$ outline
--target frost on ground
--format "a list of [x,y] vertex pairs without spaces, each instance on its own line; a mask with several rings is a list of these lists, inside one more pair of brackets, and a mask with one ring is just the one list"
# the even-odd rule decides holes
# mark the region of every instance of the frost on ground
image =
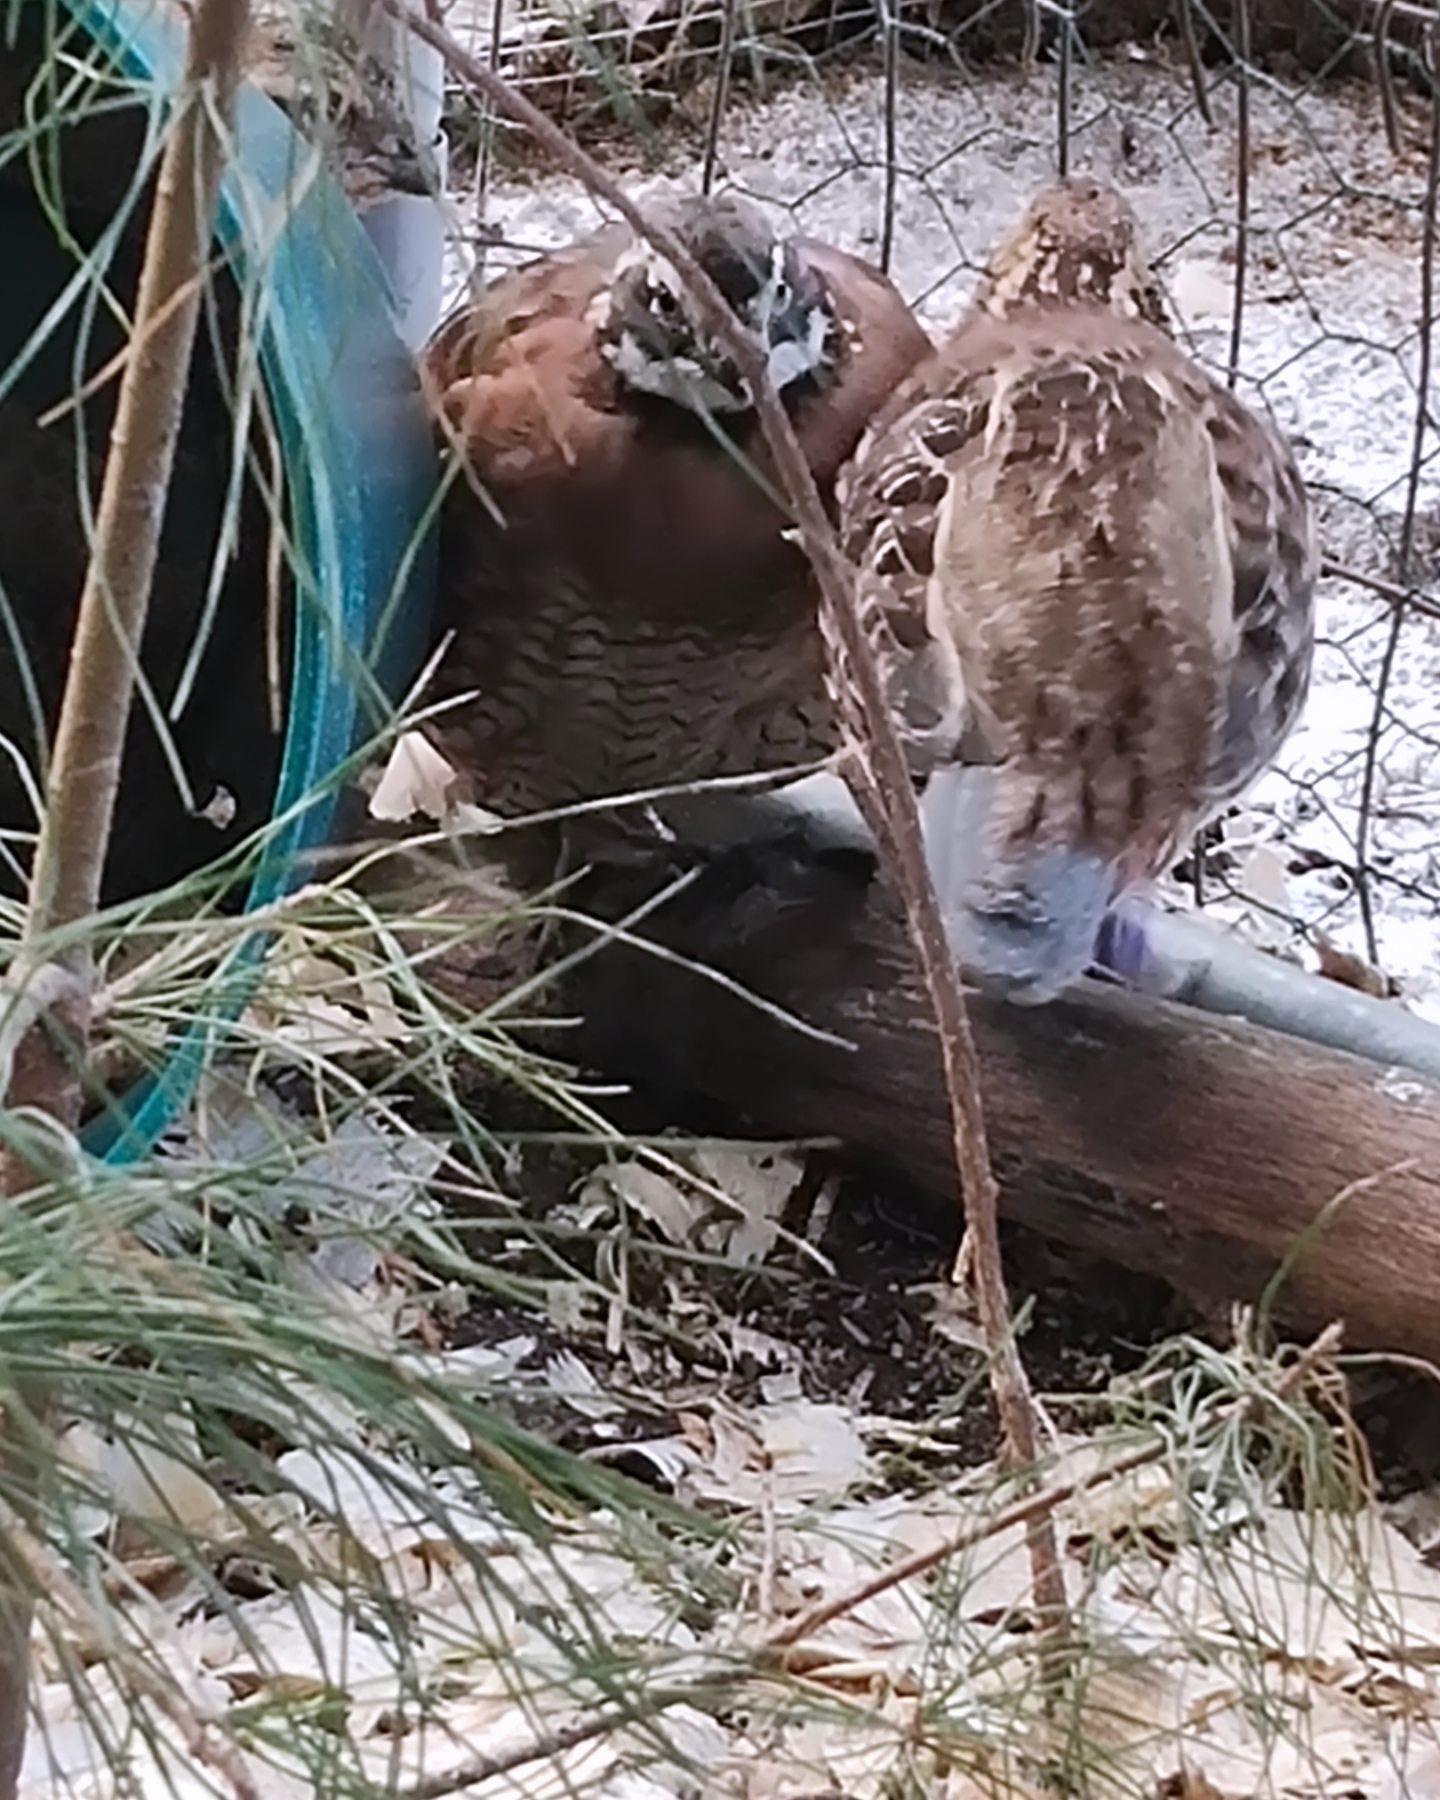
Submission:
[[[1252,90],[1250,236],[1239,362],[1242,390],[1265,403],[1294,438],[1321,513],[1327,554],[1351,571],[1391,579],[1418,444],[1414,586],[1432,579],[1440,487],[1433,421],[1417,426],[1424,156],[1412,125],[1409,148],[1391,156],[1374,90],[1364,84],[1299,93],[1265,78]],[[1277,947],[1291,943],[1314,965],[1314,943],[1300,944],[1292,922],[1320,928],[1343,950],[1366,951],[1356,888],[1358,815],[1393,609],[1364,585],[1331,578],[1320,597],[1321,644],[1309,713],[1277,769],[1256,788],[1209,890],[1211,906]],[[1198,114],[1188,79],[1145,50],[1076,71],[1071,166],[1118,182],[1138,207],[1191,347],[1222,372],[1229,358],[1235,267],[1235,92],[1223,83],[1212,92],[1213,127]],[[1053,171],[1054,75],[978,75],[901,63],[892,274],[933,330],[957,316],[988,247]],[[1380,964],[1415,1007],[1440,1018],[1440,619],[1410,615],[1401,630],[1380,721],[1368,859]],[[881,249],[884,212],[883,85],[874,72],[857,71],[787,86],[764,103],[736,101],[723,122],[721,179],[774,207],[805,230],[875,257]],[[530,170],[490,186],[484,220],[505,242],[487,255],[487,271],[590,231],[602,216],[578,184]],[[693,149],[677,143],[663,165],[627,166],[623,150],[610,151],[610,168],[641,197],[651,181],[694,183],[699,165]],[[456,199],[460,239],[474,226],[469,196]],[[464,280],[465,252],[456,244],[450,291]]]

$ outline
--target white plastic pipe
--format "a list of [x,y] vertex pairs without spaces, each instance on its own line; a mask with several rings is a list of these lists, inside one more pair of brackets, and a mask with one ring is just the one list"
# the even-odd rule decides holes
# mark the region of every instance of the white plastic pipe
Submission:
[[[1143,932],[1145,951],[1136,986],[1140,992],[1222,1015],[1238,1015],[1271,1030],[1373,1060],[1380,1064],[1440,1078],[1440,1028],[1392,1001],[1381,1000],[1310,973],[1247,944],[1203,916],[1168,912],[1152,902],[1133,898],[1124,904],[1125,917]],[[656,808],[681,841],[714,849],[793,833],[804,852],[841,849],[874,851],[873,839],[843,779],[823,772],[760,795],[716,790],[664,801]]]
[[366,51],[391,75],[421,152],[428,150],[436,178],[434,194],[389,193],[365,209],[360,216],[389,279],[398,330],[409,348],[418,349],[439,321],[443,295],[446,230],[445,190],[448,182],[448,140],[441,126],[445,65],[440,52],[417,37],[371,0],[335,0],[336,14]]

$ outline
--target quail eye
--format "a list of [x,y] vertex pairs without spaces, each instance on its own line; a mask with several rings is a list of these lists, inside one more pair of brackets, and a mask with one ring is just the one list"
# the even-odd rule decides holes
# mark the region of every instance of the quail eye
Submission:
[[783,311],[788,309],[793,299],[793,295],[790,285],[783,279],[777,282],[774,292],[773,306],[776,311]]

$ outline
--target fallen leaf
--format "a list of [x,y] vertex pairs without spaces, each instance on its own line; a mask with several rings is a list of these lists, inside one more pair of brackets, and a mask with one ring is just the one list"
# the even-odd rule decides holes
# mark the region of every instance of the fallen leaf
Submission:
[[458,776],[454,768],[420,732],[403,732],[395,743],[378,782],[369,799],[369,815],[381,822],[403,822],[419,814],[439,822],[447,817]]
[[1318,971],[1322,977],[1380,999],[1392,998],[1393,990],[1390,978],[1360,955],[1342,949],[1318,926],[1312,934],[1317,955]]

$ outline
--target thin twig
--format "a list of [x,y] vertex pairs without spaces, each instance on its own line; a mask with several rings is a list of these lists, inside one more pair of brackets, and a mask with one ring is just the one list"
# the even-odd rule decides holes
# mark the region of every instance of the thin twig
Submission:
[[[930,1571],[944,1562],[1017,1525],[1029,1526],[1077,1496],[1102,1488],[1161,1460],[1173,1446],[1165,1440],[1123,1457],[1084,1476],[1051,1485],[953,1533],[940,1544],[929,1546],[900,1560],[842,1594],[822,1602],[766,1639],[766,1649],[778,1652],[795,1645],[825,1625],[901,1583]],[[1319,1363],[1333,1355],[1341,1342],[1342,1325],[1332,1321],[1277,1378],[1272,1397],[1283,1398],[1293,1394]],[[1223,1410],[1217,1423],[1227,1423],[1259,1409],[1264,1398],[1250,1395]]]
[[1249,0],[1236,0],[1235,21],[1237,38],[1236,53],[1237,104],[1235,250],[1235,268],[1226,385],[1234,389],[1240,372],[1250,244],[1251,38]]
[[[1235,265],[1226,376],[1227,384],[1233,391],[1240,373],[1250,247],[1251,28],[1248,0],[1236,0],[1235,18],[1236,32],[1237,94],[1235,250]],[[1195,907],[1203,909],[1207,901],[1206,886],[1207,863],[1211,826],[1195,833],[1191,842],[1191,876]],[[1195,78],[1197,94],[1204,90],[1198,73]]]
[[[758,420],[821,591],[821,615],[838,687],[851,699],[860,739],[852,748],[849,770],[903,904],[934,1019],[952,1126],[966,1235],[973,1251],[976,1302],[989,1353],[991,1385],[1010,1457],[1022,1470],[1036,1463],[1039,1437],[1033,1401],[1011,1324],[998,1235],[997,1189],[989,1154],[980,1091],[978,1063],[961,986],[928,870],[914,789],[857,607],[852,570],[843,558],[807,461],[770,380],[765,356],[675,233],[649,221],[612,177],[530,101],[466,51],[449,33],[396,0],[383,3],[437,50],[460,78],[532,135],[537,144],[667,257],[691,293],[705,329],[724,345],[754,397]],[[1048,1517],[1036,1522],[1029,1545],[1043,1644],[1058,1645],[1066,1614],[1063,1575]],[[1059,1655],[1048,1656],[1050,1671],[1058,1670]]]
[[1381,100],[1382,117],[1388,145],[1392,155],[1398,157],[1403,148],[1390,56],[1389,34],[1391,17],[1395,9],[1395,0],[1382,0],[1376,19],[1373,35],[1374,64],[1376,81]]
[[[225,151],[217,126],[229,114],[249,0],[200,0],[194,11],[181,107],[161,164],[135,311],[135,349],[125,364],[96,519],[94,548],[81,598],[51,767],[29,901],[27,948],[88,918],[97,909],[135,675],[199,317],[204,269]],[[59,958],[83,978],[91,966],[82,933]]]
[[1179,11],[1181,34],[1186,61],[1198,112],[1207,127],[1213,127],[1214,119],[1207,88],[1204,67],[1195,27],[1191,0],[1179,0]]
[[[477,293],[483,289],[487,254],[495,235],[487,219],[489,194],[496,148],[496,121],[493,109],[486,107],[481,115],[473,191],[473,213],[475,233],[474,263],[469,274],[470,291]],[[489,40],[489,66],[499,69],[506,0],[492,0]]]
[[1395,583],[1340,562],[1330,557],[1322,559],[1321,574],[1326,577],[1343,580],[1365,588],[1394,606],[1403,606],[1412,614],[1440,619],[1440,602],[1430,597],[1420,590]]
[[119,349],[78,387],[36,417],[36,425],[43,430],[55,425],[71,414],[80,412],[85,405],[122,374],[129,361],[137,355],[143,344],[165,325],[177,310],[204,289],[206,278],[221,267],[218,255],[198,272],[192,280],[170,294],[156,315],[146,320],[142,329],[138,323]]
[[0,1531],[24,1564],[34,1585],[99,1655],[109,1673],[134,1702],[147,1702],[179,1729],[187,1755],[222,1778],[238,1800],[262,1800],[261,1790],[230,1736],[195,1711],[177,1681],[150,1668],[143,1659],[118,1639],[108,1619],[93,1605],[45,1545],[40,1542],[12,1509],[0,1503]]
[[702,162],[701,191],[707,195],[711,192],[718,169],[720,136],[728,102],[739,6],[739,0],[725,0],[723,13],[721,42],[718,48],[714,90],[708,115]]
[[894,245],[898,176],[899,22],[894,13],[892,0],[877,0],[882,36],[883,80],[883,143],[884,165],[882,201],[882,222],[879,265],[886,274],[891,273]]
[[[1435,64],[1434,34],[1427,39],[1425,65],[1430,88],[1430,128],[1420,256],[1420,291],[1417,396],[1410,468],[1397,558],[1399,583],[1408,584],[1411,580],[1415,530],[1426,433],[1429,428],[1434,302],[1434,263],[1437,240],[1437,203],[1440,199],[1440,95]],[[1379,966],[1380,956],[1374,913],[1369,853],[1381,738],[1384,730],[1389,688],[1398,654],[1401,636],[1410,609],[1408,597],[1395,603],[1377,678],[1371,720],[1366,742],[1356,836],[1356,889],[1369,961]]]
[[396,1792],[394,1800],[441,1800],[531,1764],[552,1759],[630,1725],[641,1723],[679,1705],[693,1705],[734,1688],[749,1671],[729,1668],[684,1684],[642,1691],[631,1703],[615,1706],[573,1724],[550,1731],[509,1752],[470,1759],[445,1774],[428,1778]]

